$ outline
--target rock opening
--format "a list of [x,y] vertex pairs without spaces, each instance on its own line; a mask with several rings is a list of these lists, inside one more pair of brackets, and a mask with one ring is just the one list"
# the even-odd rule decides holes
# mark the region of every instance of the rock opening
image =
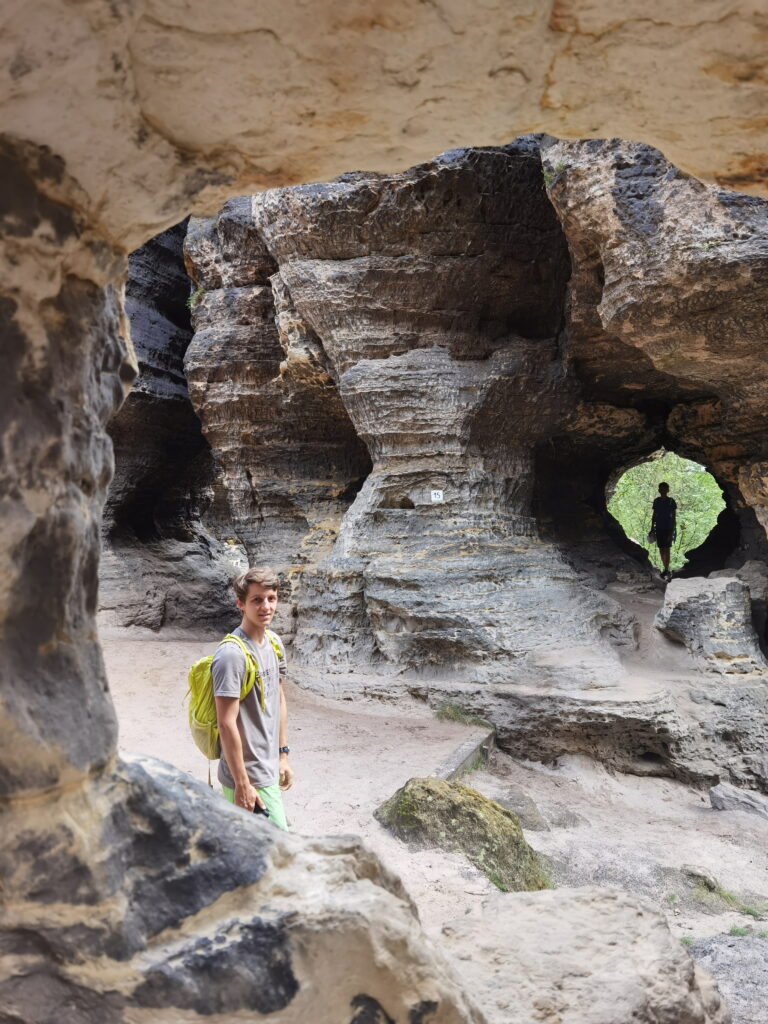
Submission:
[[[645,551],[652,564],[659,570],[662,566],[657,544],[648,539],[652,524],[652,504],[659,495],[658,486],[663,482],[668,483],[670,496],[676,505],[676,525],[670,551],[670,568],[674,571],[681,570],[691,561],[695,564],[700,557],[696,553],[706,543],[711,551],[715,545],[709,540],[726,508],[723,492],[712,475],[700,464],[661,449],[627,468],[621,468],[611,475],[605,489],[607,510],[622,528],[628,540]],[[722,568],[729,552],[723,552]],[[738,537],[734,537],[733,548],[737,545]]]

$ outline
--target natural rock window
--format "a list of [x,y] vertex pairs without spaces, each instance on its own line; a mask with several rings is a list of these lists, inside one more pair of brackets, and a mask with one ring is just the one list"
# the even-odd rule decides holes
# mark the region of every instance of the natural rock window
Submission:
[[721,488],[704,466],[662,448],[609,481],[606,491],[607,509],[620,524],[628,538],[645,549],[652,564],[661,569],[662,565],[656,544],[647,539],[652,523],[652,502],[659,495],[658,486],[663,480],[669,484],[670,494],[677,504],[677,520],[676,533],[671,549],[670,565],[672,570],[680,570],[688,562],[687,554],[702,545],[717,524],[719,515],[726,507]]

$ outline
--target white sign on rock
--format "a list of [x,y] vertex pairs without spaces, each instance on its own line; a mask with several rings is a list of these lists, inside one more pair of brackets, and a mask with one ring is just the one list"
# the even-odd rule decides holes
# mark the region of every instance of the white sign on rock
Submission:
[[442,503],[444,499],[444,494],[443,490],[433,489],[431,492],[431,499],[432,503]]

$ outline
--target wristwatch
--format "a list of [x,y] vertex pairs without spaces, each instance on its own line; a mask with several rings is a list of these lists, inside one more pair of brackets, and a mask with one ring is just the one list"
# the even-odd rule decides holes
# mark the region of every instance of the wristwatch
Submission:
[[290,750],[289,746],[281,746],[283,747],[279,747],[279,754],[289,754]]

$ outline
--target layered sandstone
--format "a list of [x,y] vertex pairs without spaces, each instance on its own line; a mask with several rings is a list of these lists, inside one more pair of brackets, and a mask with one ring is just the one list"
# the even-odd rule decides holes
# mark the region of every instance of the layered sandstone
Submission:
[[[674,771],[686,777],[712,778],[721,770],[737,781],[766,786],[758,771],[768,692],[761,671],[725,696],[716,688],[687,698],[634,678],[624,657],[636,644],[637,623],[602,587],[632,567],[632,548],[605,511],[604,490],[610,476],[665,444],[708,464],[727,490],[731,520],[725,553],[736,565],[767,550],[749,498],[738,486],[737,463],[713,442],[722,430],[713,409],[727,410],[728,438],[752,464],[763,456],[759,397],[762,378],[757,293],[765,274],[765,203],[693,182],[650,148],[617,142],[559,143],[529,136],[501,149],[457,150],[398,175],[349,174],[329,184],[270,190],[252,200],[253,240],[237,256],[248,265],[265,245],[281,282],[274,317],[286,302],[311,337],[314,364],[324,369],[374,463],[344,520],[334,511],[338,539],[324,559],[307,559],[295,578],[296,634],[292,652],[308,683],[335,692],[408,690],[435,700],[451,698],[493,721],[506,748],[532,757],[582,749],[624,769]],[[236,452],[248,403],[238,382],[229,406],[193,383],[192,396],[202,421],[216,423],[216,448]],[[277,388],[288,402],[301,403],[301,390],[287,374],[252,383],[248,367],[241,375],[279,426]],[[223,346],[238,316],[229,317],[214,289],[196,352],[215,334]],[[299,564],[303,542],[275,514],[271,532],[288,564]],[[249,470],[279,511],[269,461],[249,445]],[[733,705],[728,725],[740,738],[735,751],[722,728],[705,725],[717,707]],[[206,355],[190,368],[193,378],[216,376],[217,362]],[[195,240],[187,246],[194,274],[204,274],[211,257],[197,256]],[[737,371],[716,355],[727,339]],[[694,429],[704,408],[714,429]],[[278,482],[289,504],[295,483]]]
[[[303,967],[289,966],[278,920],[242,921],[233,915],[221,882],[238,864],[216,857],[221,832],[241,833],[254,871],[271,849],[268,891],[292,899],[279,877],[286,847],[192,789],[157,767],[123,769],[115,763],[116,729],[95,629],[101,512],[113,465],[105,427],[137,372],[121,304],[126,252],[190,213],[238,192],[330,175],[348,166],[402,166],[478,133],[480,142],[502,142],[523,126],[658,139],[701,175],[741,175],[749,188],[760,165],[760,12],[714,1],[635,13],[584,4],[488,9],[407,3],[371,12],[370,4],[261,7],[142,2],[127,5],[47,0],[41,5],[15,5],[4,14],[1,50],[9,78],[2,102],[3,344],[1,477],[4,519],[0,608],[4,690],[0,714],[4,876],[3,1007],[18,1018],[116,1020],[234,1009],[214,983],[205,994],[193,985],[203,972],[255,953],[270,973],[235,986],[234,1008],[290,1016],[291,972],[302,994],[333,977],[331,960],[345,964],[345,983],[327,997],[359,1017],[394,999],[396,1016],[417,1020],[441,1004],[433,1019],[473,1016],[438,961],[409,942],[414,922],[406,905],[357,849],[339,892],[334,850],[317,850],[324,871],[308,861],[299,870],[294,907],[316,900],[310,937],[289,947],[308,954]],[[393,921],[396,934],[385,954],[367,940]],[[619,118],[614,97],[634,63],[633,85]],[[350,607],[363,608],[364,574],[349,592]],[[742,483],[760,497],[760,462]],[[701,131],[692,96],[707,113],[708,132]],[[292,839],[300,851],[318,848]]]

